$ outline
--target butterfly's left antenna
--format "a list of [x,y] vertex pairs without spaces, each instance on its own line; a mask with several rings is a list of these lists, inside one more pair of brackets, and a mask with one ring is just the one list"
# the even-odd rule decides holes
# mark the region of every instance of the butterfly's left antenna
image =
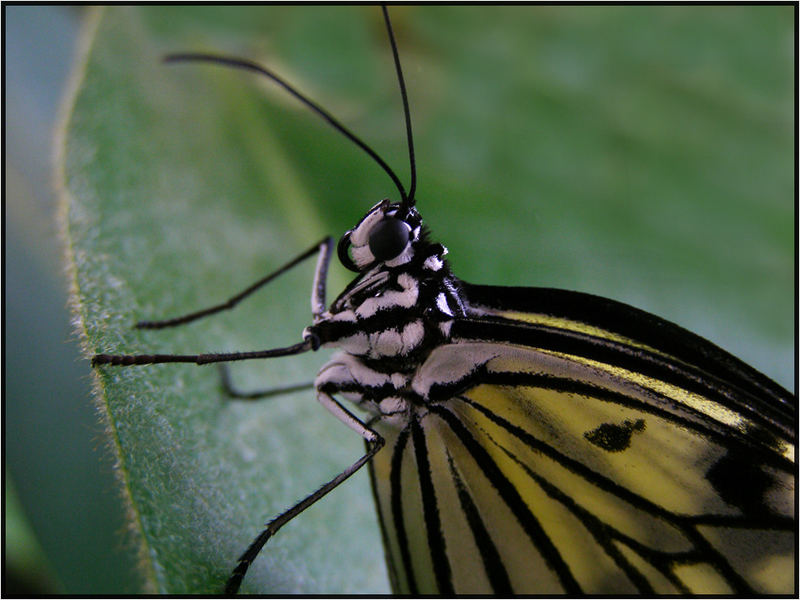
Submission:
[[201,62],[217,64],[252,71],[265,76],[279,85],[331,125],[338,131],[367,153],[390,177],[400,193],[403,204],[413,205],[405,191],[404,187],[395,173],[377,153],[328,112],[272,71],[250,60],[240,58],[201,52],[187,52],[166,55],[163,59],[165,63],[186,62]]
[[415,158],[412,131],[410,112],[408,98],[397,47],[386,5],[382,5],[382,9],[390,43],[402,99],[405,119],[410,166],[410,185],[408,195],[404,203],[408,206],[414,206],[415,202],[416,175]]

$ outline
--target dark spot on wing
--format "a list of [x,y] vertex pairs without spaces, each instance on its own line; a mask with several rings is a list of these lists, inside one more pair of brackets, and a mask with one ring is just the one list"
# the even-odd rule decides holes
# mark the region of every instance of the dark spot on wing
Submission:
[[764,470],[762,465],[756,462],[751,453],[745,448],[732,448],[710,468],[706,474],[707,479],[725,502],[738,508],[748,515],[758,515],[770,509],[765,501],[765,496],[770,487],[775,483],[773,476]]
[[591,443],[608,452],[619,452],[627,449],[630,445],[632,435],[635,431],[640,432],[645,430],[645,420],[639,419],[634,422],[627,420],[620,424],[606,423],[590,431],[585,432],[584,437]]

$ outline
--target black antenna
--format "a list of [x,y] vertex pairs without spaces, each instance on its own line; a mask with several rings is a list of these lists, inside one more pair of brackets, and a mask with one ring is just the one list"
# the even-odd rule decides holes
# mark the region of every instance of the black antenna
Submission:
[[415,206],[416,172],[412,130],[410,112],[407,93],[398,52],[396,43],[386,5],[382,5],[382,9],[386,25],[393,56],[402,99],[405,119],[410,166],[410,176],[411,178],[409,192],[405,203],[409,206]]
[[[279,85],[331,125],[338,131],[357,145],[376,161],[381,168],[389,175],[400,193],[403,204],[413,205],[413,199],[409,200],[404,188],[398,177],[383,159],[365,143],[324,109],[299,91],[279,76],[266,68],[250,60],[208,53],[194,52],[168,54],[163,60],[165,63],[180,62],[204,62],[233,67],[256,72],[267,77]],[[392,38],[392,46],[397,61],[396,52]],[[412,170],[412,183],[413,181],[413,168]],[[405,102],[405,91],[403,95]]]

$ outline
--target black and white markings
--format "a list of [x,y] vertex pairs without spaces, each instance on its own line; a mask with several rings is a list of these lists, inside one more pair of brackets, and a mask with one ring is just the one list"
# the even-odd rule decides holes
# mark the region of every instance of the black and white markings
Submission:
[[414,208],[384,200],[375,205],[342,240],[339,250],[350,259],[351,267],[360,274],[331,305],[329,309],[320,313],[306,333],[319,339],[321,346],[340,350],[321,370],[316,381],[317,389],[333,389],[375,415],[410,418],[414,406],[421,407],[429,400],[416,390],[429,389],[436,381],[420,381],[422,366],[436,347],[448,343],[453,320],[465,314],[459,295],[458,283],[450,271],[444,258],[447,251],[442,245],[429,242],[418,213]]

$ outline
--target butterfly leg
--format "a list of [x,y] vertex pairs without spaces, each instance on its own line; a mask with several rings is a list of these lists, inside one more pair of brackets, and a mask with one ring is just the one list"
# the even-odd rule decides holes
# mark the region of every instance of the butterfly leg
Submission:
[[[314,254],[319,253],[311,296],[312,315],[315,319],[324,312],[327,272],[333,250],[333,239],[328,236],[302,254],[287,263],[282,267],[221,304],[179,317],[161,321],[143,321],[136,324],[140,328],[164,328],[184,324],[208,315],[232,308],[241,300],[278,276]],[[103,364],[123,366],[164,363],[190,363],[203,364],[291,355],[318,349],[319,341],[314,334],[304,336],[304,341],[289,347],[251,352],[215,353],[184,355],[159,354],[155,355],[119,355],[97,354],[92,357],[92,366]]]
[[[213,306],[180,316],[168,319],[156,321],[138,321],[134,327],[141,329],[160,329],[182,325],[206,316],[234,308],[239,302],[282,274],[314,254],[320,253],[320,260],[317,267],[317,274],[320,270],[320,263],[324,263],[323,272],[323,279],[326,274],[333,246],[333,239],[328,236],[278,269],[251,285],[247,288],[223,302]],[[318,277],[315,275],[315,297],[319,286]],[[322,288],[324,292],[324,282]]]
[[225,594],[236,594],[249,567],[265,544],[281,527],[342,483],[357,471],[373,457],[384,446],[384,439],[340,404],[332,395],[318,388],[317,396],[319,401],[339,420],[358,433],[367,442],[367,452],[346,469],[302,500],[269,522],[263,530],[240,557],[237,565],[228,580],[225,589]]
[[224,363],[220,363],[218,367],[220,375],[220,383],[223,391],[230,399],[245,400],[256,400],[268,397],[286,394],[296,391],[313,388],[314,384],[312,381],[258,390],[242,391],[235,387],[232,381],[228,365]]
[[97,354],[92,357],[92,367],[103,364],[117,366],[124,366],[169,363],[194,363],[200,365],[215,363],[254,359],[269,358],[299,354],[318,348],[318,343],[312,338],[307,338],[301,342],[288,347],[246,352],[220,353],[211,353],[187,355],[169,354],[139,355],[119,355]]
[[[319,252],[312,288],[311,302],[312,316],[315,321],[326,310],[326,293],[327,273],[330,262],[333,245],[332,238],[328,237],[315,246]],[[233,386],[228,365],[220,363],[219,368],[221,383],[223,390],[230,398],[246,400],[254,400],[282,394],[313,387],[313,382],[307,382],[272,388],[245,392],[239,390]],[[295,259],[294,263],[306,257],[311,249],[303,255]]]

